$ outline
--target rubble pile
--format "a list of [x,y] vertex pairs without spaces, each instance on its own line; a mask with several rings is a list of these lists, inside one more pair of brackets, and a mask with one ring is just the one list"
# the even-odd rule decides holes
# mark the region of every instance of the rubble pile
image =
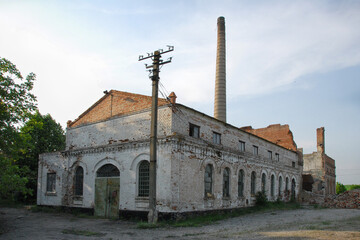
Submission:
[[334,208],[345,208],[356,209],[360,209],[360,189],[354,189],[356,190],[347,191],[343,193],[342,194],[329,196],[325,198],[323,206],[325,207]]

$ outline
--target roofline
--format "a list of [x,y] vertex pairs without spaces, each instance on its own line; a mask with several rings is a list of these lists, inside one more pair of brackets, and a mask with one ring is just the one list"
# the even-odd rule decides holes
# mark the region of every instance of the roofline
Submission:
[[[258,136],[254,134],[243,130],[228,123],[224,122],[220,120],[210,116],[206,114],[194,109],[178,103],[174,104],[185,108],[198,113],[206,117],[216,121],[225,125],[226,126],[236,129],[242,132],[253,136],[260,139],[277,146],[295,153],[297,153],[298,152],[291,149],[286,148],[282,146],[268,140]],[[290,130],[290,127],[289,128]]]

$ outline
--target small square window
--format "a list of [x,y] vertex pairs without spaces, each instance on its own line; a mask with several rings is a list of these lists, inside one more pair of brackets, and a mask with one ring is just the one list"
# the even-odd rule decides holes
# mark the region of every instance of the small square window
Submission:
[[253,153],[254,155],[258,155],[258,146],[253,145]]
[[189,135],[193,137],[198,138],[200,137],[200,127],[196,125],[189,123]]
[[280,157],[279,158],[279,153],[275,153],[275,160],[278,161],[279,161]]
[[241,141],[239,141],[239,149],[241,152],[245,152],[245,142]]
[[268,157],[271,161],[272,159],[272,151],[268,151]]
[[56,173],[47,173],[47,192],[52,192],[53,194],[56,190]]
[[218,132],[213,132],[213,143],[216,144],[221,144],[221,134],[217,133]]

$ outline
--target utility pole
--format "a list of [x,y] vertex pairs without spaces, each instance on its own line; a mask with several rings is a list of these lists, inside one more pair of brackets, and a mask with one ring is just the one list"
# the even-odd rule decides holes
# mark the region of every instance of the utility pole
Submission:
[[153,61],[152,65],[149,66],[145,63],[146,69],[152,68],[152,70],[148,70],[153,74],[149,77],[152,81],[152,93],[151,122],[150,145],[150,155],[149,178],[149,204],[148,223],[156,223],[158,219],[158,213],[156,207],[156,182],[157,148],[157,134],[158,96],[158,86],[159,78],[160,66],[171,62],[171,58],[164,62],[161,58],[161,54],[165,54],[174,50],[174,46],[168,46],[168,49],[164,51],[161,49],[154,51],[154,53],[148,53],[148,56],[145,57],[141,55],[139,57],[139,61],[151,58]]

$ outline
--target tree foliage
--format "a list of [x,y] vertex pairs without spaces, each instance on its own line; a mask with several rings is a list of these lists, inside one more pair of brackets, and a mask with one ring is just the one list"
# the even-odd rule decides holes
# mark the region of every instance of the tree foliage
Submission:
[[336,194],[340,194],[346,191],[346,187],[342,184],[340,182],[336,182]]
[[17,164],[23,167],[28,168],[27,176],[29,181],[27,185],[32,190],[36,193],[38,165],[39,155],[43,153],[63,150],[65,147],[65,138],[64,131],[60,124],[55,121],[50,114],[43,115],[36,110],[35,114],[31,115],[28,120],[25,124],[20,130],[20,134],[22,142],[19,157]]
[[31,92],[36,77],[35,74],[31,73],[24,80],[19,70],[8,60],[4,58],[0,58],[0,165],[0,198],[4,199],[13,197],[15,193],[19,192],[25,194],[31,193],[31,190],[26,188],[27,178],[23,176],[23,169],[16,164],[18,157],[18,143],[20,139],[19,130],[18,132],[19,126],[27,120],[29,113],[33,112],[36,108],[36,98]]

